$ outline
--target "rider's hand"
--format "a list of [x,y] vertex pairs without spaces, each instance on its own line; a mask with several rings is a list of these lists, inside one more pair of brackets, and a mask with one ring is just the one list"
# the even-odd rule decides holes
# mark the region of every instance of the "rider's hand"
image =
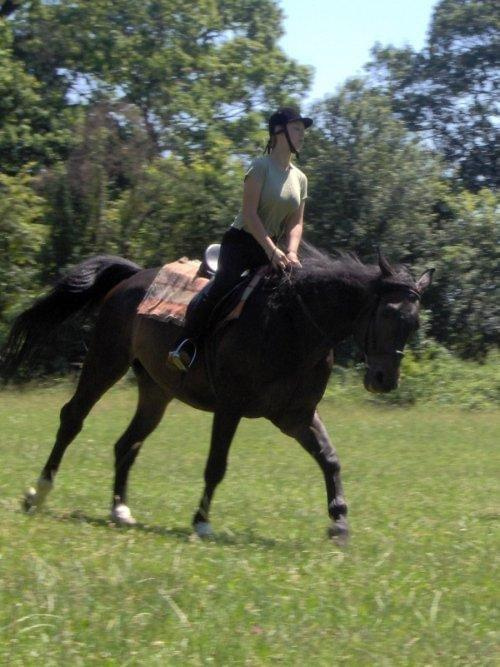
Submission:
[[292,251],[288,251],[286,254],[287,257],[291,266],[297,267],[301,267],[302,266],[300,260],[299,260],[296,252]]
[[280,270],[284,270],[290,266],[290,261],[285,253],[279,248],[276,246],[271,255],[270,260],[273,267]]

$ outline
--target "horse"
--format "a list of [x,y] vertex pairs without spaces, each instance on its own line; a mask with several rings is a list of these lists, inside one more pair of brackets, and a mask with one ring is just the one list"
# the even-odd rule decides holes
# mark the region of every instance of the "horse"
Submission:
[[114,483],[110,518],[119,525],[131,525],[136,522],[127,503],[127,478],[143,443],[161,421],[167,406],[174,397],[198,409],[213,413],[210,448],[204,474],[204,489],[193,519],[194,532],[201,536],[211,535],[210,506],[215,491],[225,475],[229,449],[241,418],[265,418],[295,440],[315,459],[324,476],[331,536],[344,538],[348,535],[347,506],[342,486],[340,463],[317,408],[327,386],[332,367],[334,346],[352,335],[365,357],[364,387],[371,392],[389,392],[397,386],[403,350],[410,335],[418,328],[420,297],[431,282],[433,269],[426,270],[417,281],[405,265],[393,265],[379,252],[378,263],[369,266],[347,252],[331,256],[310,246],[299,268],[267,279],[248,301],[239,319],[211,326],[191,368],[185,374],[166,363],[168,353],[183,331],[177,322],[163,322],[137,314],[138,307],[159,269],[143,269],[129,260],[112,256],[95,256],[74,267],[55,284],[54,288],[16,318],[0,357],[0,372],[5,379],[11,377],[22,362],[29,365],[35,351],[65,319],[94,307],[98,313],[92,338],[73,397],[61,408],[59,426],[54,445],[37,482],[24,496],[24,509],[33,512],[41,507],[52,487],[66,449],[81,430],[83,422],[97,401],[132,367],[138,381],[138,405],[130,423],[115,445]]

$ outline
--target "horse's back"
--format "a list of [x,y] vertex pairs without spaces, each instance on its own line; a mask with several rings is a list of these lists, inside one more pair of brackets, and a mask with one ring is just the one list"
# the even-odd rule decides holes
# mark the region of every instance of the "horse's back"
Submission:
[[214,410],[213,394],[206,373],[203,348],[199,353],[196,364],[186,376],[167,363],[168,354],[182,334],[182,325],[172,320],[164,320],[138,313],[138,309],[159,270],[155,268],[141,271],[120,283],[108,294],[102,306],[97,325],[98,335],[103,333],[110,338],[112,344],[122,347],[127,346],[130,362],[138,362],[158,385],[162,387],[166,393],[173,395],[182,401],[201,409]]
[[131,362],[135,359],[134,342],[139,322],[137,310],[158,270],[159,269],[145,269],[123,280],[111,289],[105,296],[102,301],[97,318],[94,335],[94,344],[101,348],[108,348],[111,355],[114,350],[122,352],[126,350]]

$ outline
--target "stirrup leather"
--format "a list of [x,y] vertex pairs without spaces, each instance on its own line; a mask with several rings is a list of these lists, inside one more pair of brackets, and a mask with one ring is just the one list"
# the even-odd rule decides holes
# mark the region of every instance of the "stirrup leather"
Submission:
[[196,359],[197,351],[196,345],[192,339],[187,338],[182,340],[176,348],[169,352],[168,359],[177,369],[185,372],[190,368]]

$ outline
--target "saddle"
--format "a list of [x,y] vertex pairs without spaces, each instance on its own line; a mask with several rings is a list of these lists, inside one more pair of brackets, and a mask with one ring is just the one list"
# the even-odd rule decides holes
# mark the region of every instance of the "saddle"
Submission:
[[[206,286],[217,270],[220,244],[212,244],[206,249],[203,261],[193,260],[183,257],[174,262],[165,264],[158,272],[137,309],[138,314],[156,319],[164,322],[173,321],[181,325],[184,323],[188,306],[192,299]],[[216,315],[217,321],[228,321],[239,317],[248,298],[255,289],[269,267],[263,266],[253,273],[243,277],[239,287],[223,305],[222,309]]]

